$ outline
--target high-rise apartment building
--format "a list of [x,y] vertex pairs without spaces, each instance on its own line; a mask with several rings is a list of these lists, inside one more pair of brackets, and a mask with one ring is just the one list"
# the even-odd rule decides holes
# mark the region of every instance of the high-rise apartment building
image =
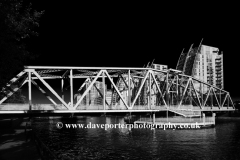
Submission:
[[[181,70],[183,74],[187,75],[192,76],[207,83],[215,86],[219,88],[223,89],[224,85],[223,76],[223,57],[222,53],[219,53],[219,49],[218,48],[204,45],[200,45],[199,47],[195,48],[190,48],[189,52],[182,52],[178,61],[178,63],[176,68],[177,70]],[[207,86],[205,85],[201,88],[201,87],[199,83],[195,83],[194,85],[196,89],[200,90],[201,89],[203,89],[203,92],[207,91]]]
[[219,53],[219,49],[215,47],[205,46],[207,45],[201,45],[200,52],[197,53],[195,59],[192,72],[192,76],[203,81],[208,83],[209,84],[216,86],[219,88],[223,88],[224,87],[223,78],[223,55]]
[[109,89],[106,93],[106,100],[109,105],[111,104],[112,98],[112,91],[110,90]]

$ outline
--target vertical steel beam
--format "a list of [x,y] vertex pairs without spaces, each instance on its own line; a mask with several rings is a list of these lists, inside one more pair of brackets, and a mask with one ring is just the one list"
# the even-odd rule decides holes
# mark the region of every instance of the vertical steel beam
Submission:
[[104,110],[106,110],[106,106],[105,101],[106,97],[105,99],[106,95],[105,90],[105,74],[106,73],[102,72],[102,82],[103,88],[102,86],[103,92],[102,90],[103,94],[103,102],[102,100]]
[[210,88],[211,92],[211,107],[213,107],[213,88],[212,87]]
[[131,106],[131,79],[130,70],[128,70],[128,105]]
[[66,75],[67,73],[68,75],[69,70],[67,70],[67,72],[66,70],[62,76],[61,81],[61,94],[63,95],[61,95],[63,102],[64,100],[64,78]]
[[[192,85],[189,85],[189,89],[190,97],[190,104],[192,107]],[[190,79],[190,83],[192,84],[192,79]]]
[[178,89],[178,85],[179,81],[178,74],[176,76],[176,104],[178,105],[179,94]]
[[151,74],[149,74],[149,96],[148,109],[151,109]]
[[29,104],[29,110],[32,110],[32,93],[31,80],[31,73],[33,72],[29,71],[28,72],[28,90]]
[[166,78],[166,101],[168,108],[169,106],[169,94],[168,90],[169,76],[169,71],[167,71]]
[[64,101],[64,80],[65,79],[61,78],[61,93],[62,95],[61,96]]
[[202,101],[201,106],[202,109],[204,106],[204,98],[203,89],[203,85],[200,81],[201,92],[200,90],[201,94]]
[[71,68],[70,73],[70,88],[71,96],[70,94],[71,98],[71,107],[73,107],[73,71]]

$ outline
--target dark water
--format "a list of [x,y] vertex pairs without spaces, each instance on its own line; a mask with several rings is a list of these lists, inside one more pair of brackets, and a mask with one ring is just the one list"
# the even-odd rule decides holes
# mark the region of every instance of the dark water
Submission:
[[[61,159],[137,159],[215,159],[240,159],[240,120],[218,120],[216,126],[213,128],[193,130],[169,130],[157,129],[153,130],[147,129],[132,129],[130,130],[126,128],[121,129],[117,128],[104,130],[106,129],[69,129],[63,128],[58,130],[55,123],[60,122],[68,123],[63,119],[37,119],[33,124],[34,129],[39,137],[50,150]],[[106,124],[114,123],[112,124],[124,123],[123,117],[82,117],[69,123],[89,124],[89,122],[97,124],[98,123]]]

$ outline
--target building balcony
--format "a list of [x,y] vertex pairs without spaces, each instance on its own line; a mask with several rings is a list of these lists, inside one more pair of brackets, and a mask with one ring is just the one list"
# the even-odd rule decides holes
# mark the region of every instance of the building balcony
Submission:
[[221,67],[222,65],[222,63],[215,63],[215,67]]
[[216,76],[217,79],[221,79],[223,77],[221,76]]
[[214,62],[216,63],[222,63],[222,61],[220,60],[216,61]]

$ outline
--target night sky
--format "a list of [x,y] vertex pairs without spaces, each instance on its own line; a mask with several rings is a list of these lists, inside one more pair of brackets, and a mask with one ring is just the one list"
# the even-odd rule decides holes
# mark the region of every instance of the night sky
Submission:
[[177,4],[121,4],[97,3],[83,4],[66,1],[33,1],[33,7],[40,11],[46,10],[40,21],[40,26],[37,30],[40,36],[31,39],[29,47],[30,50],[40,55],[35,61],[30,61],[25,65],[39,65],[43,66],[47,65],[56,66],[95,66],[118,67],[142,67],[155,58],[155,63],[165,64],[175,69],[178,59],[183,48],[187,51],[193,42],[196,48],[203,37],[203,44],[219,48],[223,53],[225,90],[229,91],[233,98],[240,97],[239,91],[240,87],[237,72],[239,68],[238,52],[239,40],[239,15],[235,9],[229,6],[220,7],[215,5],[203,5],[195,4],[191,7],[187,6],[182,7]]

